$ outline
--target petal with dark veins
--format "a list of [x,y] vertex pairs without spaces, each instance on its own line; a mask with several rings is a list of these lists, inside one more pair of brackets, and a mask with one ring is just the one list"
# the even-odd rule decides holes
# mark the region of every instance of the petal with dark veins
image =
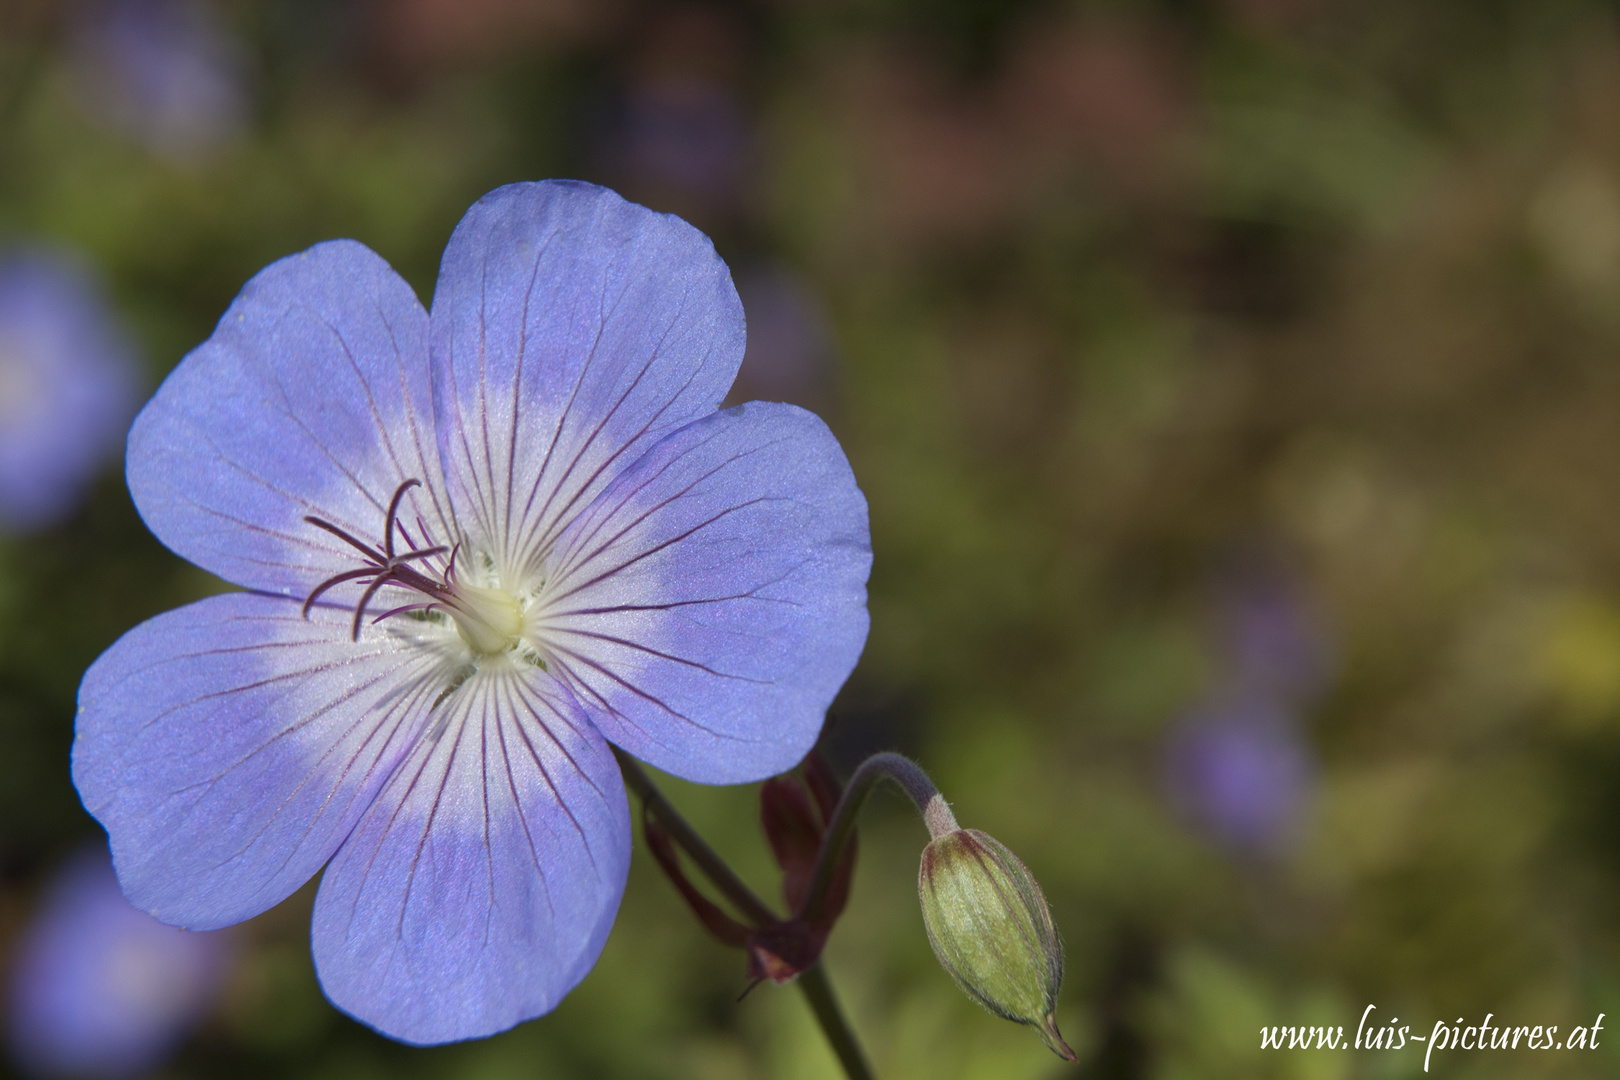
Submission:
[[428,1044],[490,1035],[548,1011],[589,972],[606,940],[624,889],[630,855],[629,803],[610,749],[563,688],[537,668],[477,672],[440,704],[438,721],[389,782],[327,868],[316,900],[312,937],[318,975],[327,994],[339,1007],[396,1039]]
[[143,519],[163,543],[182,557],[238,585],[301,598],[319,581],[356,565],[357,553],[340,539],[305,522],[305,516],[321,517],[373,545],[381,539],[389,498],[407,478],[423,482],[408,495],[401,519],[414,532],[418,517],[429,524],[437,544],[448,534],[433,424],[427,356],[427,316],[408,285],[377,255],[354,241],[331,241],[273,263],[248,282],[209,340],[185,357],[138,416],[130,432],[126,465],[128,484]]
[[814,743],[829,705],[860,655],[868,629],[865,586],[871,563],[866,504],[838,442],[818,417],[791,405],[749,403],[694,423],[654,446],[568,525],[551,556],[537,633],[558,671],[610,741],[659,768],[695,782],[728,783],[759,779],[792,768]]
[[127,633],[90,668],[80,688],[72,776],[86,808],[107,828],[121,885],[133,904],[168,923],[198,930],[226,926],[265,911],[304,884],[336,850],[410,746],[444,677],[435,654],[378,628],[351,642],[349,611],[316,606],[305,621],[291,599],[229,593],[155,617]]
[[680,219],[627,202],[607,189],[565,180],[507,185],[485,196],[462,218],[447,248],[433,302],[431,348],[438,436],[449,491],[470,544],[489,551],[506,572],[525,578],[538,566],[561,528],[622,470],[662,436],[714,410],[735,378],[744,350],[744,316],[728,271],[706,236]]

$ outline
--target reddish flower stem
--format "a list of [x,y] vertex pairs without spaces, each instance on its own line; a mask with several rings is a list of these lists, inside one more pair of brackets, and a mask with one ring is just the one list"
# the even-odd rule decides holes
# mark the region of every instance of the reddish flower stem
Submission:
[[707,843],[656,786],[638,762],[617,747],[612,747],[626,783],[642,800],[646,809],[657,818],[677,844],[683,848],[696,866],[757,930],[780,921],[780,917],[756,894],[743,881]]
[[[658,819],[669,835],[681,847],[715,887],[733,903],[760,930],[781,920],[740,878],[706,842],[655,785],[639,763],[617,747],[612,747],[627,786],[643,800],[644,808]],[[823,965],[818,961],[795,980],[806,998],[817,1021],[849,1080],[874,1080],[855,1035],[834,996]],[[828,870],[828,886],[832,875]]]

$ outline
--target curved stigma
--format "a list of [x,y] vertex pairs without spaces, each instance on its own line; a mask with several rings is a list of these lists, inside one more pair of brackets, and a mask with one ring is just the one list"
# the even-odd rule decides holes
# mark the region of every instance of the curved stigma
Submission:
[[[365,543],[337,525],[315,516],[305,516],[305,521],[343,540],[359,552],[367,565],[336,574],[317,584],[303,602],[301,613],[305,619],[316,600],[333,586],[355,580],[367,580],[367,586],[356,605],[351,628],[351,639],[357,641],[367,604],[385,584],[392,582],[431,597],[433,601],[396,608],[378,617],[374,622],[403,612],[433,608],[451,596],[447,585],[453,575],[454,549],[444,545],[416,548],[410,535],[398,521],[398,510],[407,491],[421,485],[419,480],[412,478],[401,483],[394,492],[387,509],[382,544],[380,548]],[[450,552],[451,562],[447,564],[444,581],[437,581],[409,563]],[[395,529],[412,549],[400,554],[395,554]]]

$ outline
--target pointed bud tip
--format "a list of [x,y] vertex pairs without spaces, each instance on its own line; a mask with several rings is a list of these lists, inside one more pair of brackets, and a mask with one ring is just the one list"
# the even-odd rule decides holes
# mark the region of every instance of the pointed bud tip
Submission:
[[1060,1033],[1053,1013],[1047,1013],[1036,1026],[1044,1041],[1049,1048],[1063,1060],[1071,1062],[1077,1061],[1077,1056],[1064,1040]]

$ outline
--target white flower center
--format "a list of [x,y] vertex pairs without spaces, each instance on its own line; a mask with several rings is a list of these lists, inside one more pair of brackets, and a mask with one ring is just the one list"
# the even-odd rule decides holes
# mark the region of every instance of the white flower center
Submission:
[[506,589],[482,587],[458,581],[451,589],[451,596],[445,605],[455,624],[458,634],[475,654],[490,655],[505,653],[516,647],[521,639],[524,626],[523,610],[518,598]]

